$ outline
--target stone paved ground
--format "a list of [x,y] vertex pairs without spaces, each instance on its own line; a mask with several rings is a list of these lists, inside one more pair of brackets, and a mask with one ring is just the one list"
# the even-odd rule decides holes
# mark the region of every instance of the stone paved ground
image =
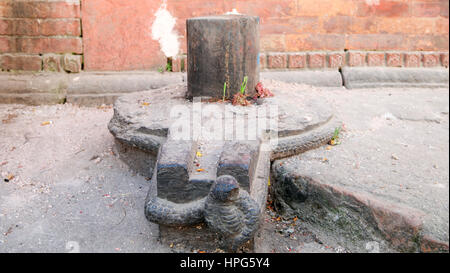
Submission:
[[277,161],[273,164],[282,164],[284,169],[292,171],[293,176],[298,175],[311,178],[326,186],[339,187],[352,193],[368,194],[376,199],[419,210],[425,213],[423,235],[448,244],[449,216],[449,97],[448,89],[408,89],[346,90],[338,90],[316,91],[325,96],[336,106],[336,116],[345,123],[341,136],[341,144],[336,146],[325,146],[285,160]]
[[[112,116],[112,109],[107,107],[95,108],[78,107],[67,104],[51,106],[0,105],[0,169],[2,177],[0,184],[0,252],[66,252],[78,247],[83,252],[173,252],[169,245],[158,243],[158,228],[145,220],[143,210],[144,201],[149,185],[147,178],[134,174],[114,155],[113,138],[105,127]],[[415,89],[406,90],[394,89],[362,90],[328,89],[323,91],[311,88],[317,95],[335,102],[338,114],[347,126],[342,135],[342,144],[329,149],[321,148],[303,155],[310,172],[323,174],[329,183],[340,183],[350,188],[369,192],[390,200],[420,209],[427,213],[426,231],[442,240],[448,240],[448,162],[448,116],[449,106],[447,90]],[[294,236],[290,236],[289,222],[276,221],[278,215],[268,215],[263,228],[263,235],[269,238],[261,249],[270,252],[339,252],[346,251],[338,247],[330,248],[326,238],[320,238],[296,224]],[[310,88],[303,85],[295,88]]]

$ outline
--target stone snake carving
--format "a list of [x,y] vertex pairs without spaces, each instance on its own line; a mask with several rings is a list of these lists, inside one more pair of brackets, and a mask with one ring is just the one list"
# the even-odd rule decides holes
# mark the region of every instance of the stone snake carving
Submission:
[[258,220],[260,212],[258,206],[245,190],[240,190],[237,181],[231,176],[225,175],[219,177],[213,185],[211,191],[206,200],[205,209],[205,220],[209,227],[218,232],[221,236],[224,247],[234,252],[244,243],[251,239],[258,228],[259,224]]
[[146,218],[150,221],[169,226],[186,226],[198,224],[205,221],[209,227],[220,234],[225,248],[234,252],[243,244],[252,238],[258,228],[259,224],[258,220],[260,212],[256,202],[249,195],[247,191],[240,189],[239,185],[234,177],[227,175],[222,175],[214,183],[208,196],[199,200],[185,204],[178,204],[156,197],[149,198],[146,202],[145,211]]

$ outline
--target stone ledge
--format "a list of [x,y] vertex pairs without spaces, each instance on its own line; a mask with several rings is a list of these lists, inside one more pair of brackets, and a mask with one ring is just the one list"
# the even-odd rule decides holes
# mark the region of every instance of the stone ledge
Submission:
[[271,194],[274,198],[275,207],[283,214],[290,216],[296,215],[312,230],[318,234],[335,237],[338,242],[353,252],[369,252],[367,242],[377,242],[381,252],[448,252],[448,243],[437,239],[426,231],[424,227],[426,223],[426,215],[423,211],[404,204],[397,203],[360,190],[356,190],[346,186],[331,184],[319,175],[315,177],[305,174],[298,166],[303,160],[299,158],[292,158],[293,161],[285,160],[277,160],[273,162],[272,169],[274,178],[270,190]]
[[440,68],[399,68],[377,67],[366,67],[362,68],[352,67],[344,67],[342,70],[343,83],[345,87],[349,89],[362,88],[394,87],[409,87],[432,88],[444,88],[449,86],[449,73],[448,69]]
[[104,103],[110,104],[114,102],[116,98],[122,94],[160,88],[172,84],[182,83],[185,79],[186,75],[179,73],[167,73],[134,71],[132,72],[109,72],[105,73],[97,72],[72,74],[56,73],[21,73],[17,74],[7,73],[0,73],[0,103],[17,103],[33,105],[42,104],[54,104],[68,102],[83,105],[96,105]]
[[311,85],[315,86],[332,87],[338,87],[342,86],[342,79],[341,75],[337,69],[335,70],[321,70],[311,71],[307,70],[303,71],[267,71],[261,72],[261,79],[270,79],[282,81],[290,83],[295,83]]

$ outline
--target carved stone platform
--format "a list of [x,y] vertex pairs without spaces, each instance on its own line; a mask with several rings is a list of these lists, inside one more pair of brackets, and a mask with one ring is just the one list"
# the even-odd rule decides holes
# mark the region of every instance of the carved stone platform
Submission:
[[[187,85],[175,85],[161,89],[131,94],[118,98],[114,106],[114,115],[109,125],[109,129],[116,139],[120,156],[124,161],[141,174],[150,177],[152,185],[148,195],[146,211],[148,219],[160,223],[162,241],[169,243],[175,238],[183,238],[184,242],[211,250],[211,238],[218,238],[216,234],[203,225],[200,241],[197,235],[199,231],[185,226],[195,226],[204,223],[204,204],[214,182],[221,175],[231,175],[236,179],[241,190],[248,192],[260,212],[264,211],[266,200],[271,160],[301,153],[319,146],[329,141],[340,123],[334,119],[332,107],[307,92],[296,92],[280,90],[272,90],[274,97],[266,98],[259,105],[241,106],[231,106],[229,102],[190,101],[185,98]],[[189,131],[187,139],[175,139],[180,126]],[[217,130],[222,128],[224,132],[214,135],[210,134],[212,128]],[[155,206],[148,206],[151,199]]]

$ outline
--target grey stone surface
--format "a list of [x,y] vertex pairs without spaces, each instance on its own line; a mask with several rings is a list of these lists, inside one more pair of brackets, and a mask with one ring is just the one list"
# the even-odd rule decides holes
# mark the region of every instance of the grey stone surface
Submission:
[[382,251],[448,251],[448,116],[449,98],[447,89],[402,89],[339,90],[325,91],[328,99],[333,102],[336,108],[336,115],[345,125],[341,135],[340,145],[327,148],[319,148],[288,159],[275,161],[273,165],[277,179],[276,183],[280,194],[286,196],[279,202],[280,208],[285,208],[287,213],[293,213],[306,222],[317,233],[330,235],[331,239],[342,243],[353,251],[369,251],[365,245],[372,241],[379,242]]
[[[73,242],[78,242],[82,252],[182,252],[215,251],[217,244],[214,233],[207,233],[204,225],[191,228],[161,228],[147,221],[142,210],[149,187],[156,195],[156,186],[121,162],[119,153],[115,150],[114,138],[106,128],[113,114],[112,109],[85,108],[67,104],[50,106],[0,105],[1,130],[0,135],[0,171],[16,175],[8,184],[2,180],[0,188],[0,252],[73,252]],[[327,100],[334,105],[336,116],[344,122],[347,131],[343,131],[341,144],[329,150],[320,148],[301,155],[302,163],[295,166],[315,175],[318,182],[340,185],[350,192],[366,193],[425,212],[424,235],[421,242],[445,241],[448,227],[448,89],[390,89],[386,88],[349,90],[340,88],[320,89],[309,86],[290,85],[269,81],[263,84],[271,89],[301,90],[320,100]],[[299,217],[294,233],[289,238],[282,229],[283,222],[276,221],[277,215],[270,214],[262,223],[262,235],[255,238],[260,244],[254,251],[269,252],[329,252],[337,241],[349,241],[351,237],[340,237],[331,231],[323,232],[309,225],[309,232],[302,227],[308,223]],[[42,121],[52,121],[51,125],[41,126]],[[302,237],[305,232],[312,235]],[[427,243],[430,250],[435,247]],[[361,251],[370,251],[364,247]]]
[[314,86],[333,87],[338,87],[343,85],[342,77],[338,70],[307,70],[297,71],[291,70],[293,71],[265,71],[261,72],[261,77],[262,79],[282,81],[284,82],[293,83],[306,84]]
[[137,71],[135,72],[107,72],[103,73],[87,72],[74,74],[56,73],[23,73],[19,74],[7,73],[0,73],[0,103],[20,103],[33,105],[46,104],[56,104],[68,101],[75,104],[86,105],[99,105],[103,103],[108,104],[113,103],[117,96],[126,93],[155,89],[168,85],[183,83],[186,77],[181,73],[173,73],[141,72]]
[[[179,115],[170,114],[173,109],[184,109],[187,119],[181,122],[188,125],[189,133],[188,137],[192,138],[194,134],[194,129],[208,132],[210,125],[220,123],[224,127],[228,124],[232,124],[238,118],[247,119],[254,113],[256,118],[266,118],[265,127],[257,125],[257,121],[245,123],[242,128],[231,128],[232,136],[237,137],[237,129],[242,129],[242,140],[253,138],[249,133],[254,129],[254,138],[268,130],[273,134],[278,136],[284,153],[288,153],[291,146],[294,152],[302,147],[301,141],[289,140],[297,135],[301,135],[321,127],[333,120],[333,108],[326,100],[316,97],[314,93],[304,89],[296,91],[275,86],[272,90],[275,96],[264,100],[264,104],[245,107],[233,107],[228,103],[203,103],[201,107],[214,107],[214,115],[207,111],[201,112],[203,125],[198,128],[194,127],[194,105],[183,97],[187,89],[185,84],[165,87],[157,90],[129,94],[119,98],[114,105],[114,116],[109,125],[110,130],[114,136],[123,142],[148,151],[157,152],[160,146],[165,140],[172,125],[177,124]],[[227,136],[221,133],[215,141],[223,141]],[[270,128],[271,119],[275,125],[274,128]],[[310,143],[306,140],[304,149]],[[150,105],[143,105],[144,101]]]
[[255,92],[254,88],[259,81],[259,17],[244,15],[217,15],[211,16],[192,18],[186,19],[188,62],[188,97],[207,96],[220,99],[223,97],[224,82],[228,89],[226,96],[230,99],[236,91],[240,90],[244,77],[248,77],[247,88],[247,94],[253,96]]
[[239,183],[240,187],[248,191],[250,190],[250,182],[254,176],[255,168],[257,163],[259,146],[259,142],[254,141],[254,143],[248,142],[250,141],[244,142],[232,141],[234,142],[226,142],[221,155],[220,158],[217,169],[217,177],[224,175],[230,175],[236,178]]
[[120,160],[127,164],[129,168],[143,176],[149,178],[153,177],[153,173],[156,163],[157,155],[150,153],[146,151],[123,143],[116,139],[115,140],[115,149],[117,153],[120,158]]
[[196,150],[197,150],[197,143],[192,141],[178,141],[168,140],[161,148],[157,164],[157,174],[156,178],[158,197],[176,203],[187,203],[198,200],[204,197],[208,194],[211,185],[210,181],[190,181],[189,177],[193,167],[193,162]]
[[[318,101],[305,92],[291,92],[281,89],[273,90],[275,97],[267,98],[259,104],[246,107],[228,105],[223,102],[192,103],[185,99],[186,85],[177,85],[160,89],[155,92],[136,93],[124,96],[118,99],[114,107],[114,115],[109,125],[111,132],[119,141],[138,148],[150,144],[144,151],[152,151],[159,147],[156,173],[153,180],[157,186],[155,195],[150,189],[145,208],[146,216],[151,221],[168,226],[188,226],[201,223],[204,211],[208,226],[224,237],[227,250],[235,251],[255,234],[261,214],[255,213],[261,211],[266,201],[270,158],[273,147],[273,156],[287,156],[314,148],[330,139],[335,128],[330,126],[320,129],[333,120],[332,110],[326,101]],[[226,200],[218,202],[215,189],[219,185],[217,179],[231,177],[239,182],[242,191],[238,210]],[[224,141],[225,133],[221,132],[210,138],[204,136],[212,124],[220,124],[226,127],[238,123],[235,119],[242,119],[244,129],[232,126],[230,136],[237,139],[230,141]],[[193,131],[186,135],[191,140],[177,140],[178,127],[172,125],[182,125]],[[239,212],[237,216],[228,215],[227,221],[221,218],[226,211],[235,212],[249,209],[244,200],[252,200],[252,209],[246,212]],[[274,136],[278,144],[271,148],[272,140],[268,135]],[[173,108],[185,110],[173,117]],[[145,141],[156,137],[162,141],[158,143]],[[263,118],[264,126],[259,127],[260,123],[255,117]],[[268,119],[275,122],[275,127],[268,127]],[[214,107],[213,114],[205,108]],[[198,135],[199,139],[194,137],[197,130],[201,131]],[[207,207],[214,202],[217,206]],[[179,117],[187,118],[180,122]],[[333,126],[339,123],[331,122]],[[261,141],[266,145],[261,147]],[[225,225],[230,221],[230,226]]]
[[359,88],[369,88],[392,87],[412,87],[435,88],[449,87],[449,70],[444,68],[402,68],[380,67],[343,67],[342,72],[343,81],[345,87],[350,89]]

